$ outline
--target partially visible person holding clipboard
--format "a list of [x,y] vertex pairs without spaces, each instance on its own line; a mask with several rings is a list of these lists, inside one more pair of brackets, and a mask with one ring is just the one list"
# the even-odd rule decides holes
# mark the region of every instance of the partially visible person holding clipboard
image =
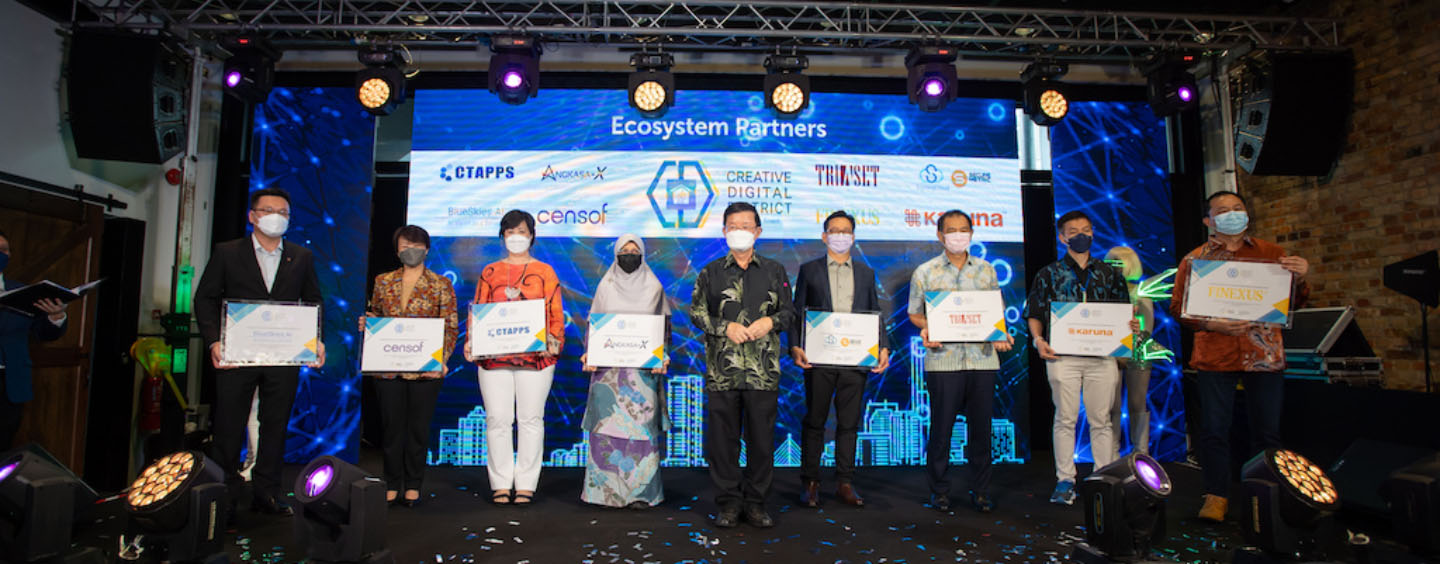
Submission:
[[[41,299],[28,305],[39,315],[32,315],[20,309],[0,308],[0,451],[8,450],[21,423],[24,404],[33,398],[31,380],[29,346],[31,337],[39,341],[53,341],[62,337],[67,327],[66,303],[58,299]],[[11,254],[9,238],[0,231],[0,288],[7,292],[25,287],[23,283],[8,279],[3,275]]]

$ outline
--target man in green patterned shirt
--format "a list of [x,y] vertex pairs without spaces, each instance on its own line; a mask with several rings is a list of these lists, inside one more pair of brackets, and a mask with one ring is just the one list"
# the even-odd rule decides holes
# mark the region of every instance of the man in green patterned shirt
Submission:
[[[724,210],[723,222],[729,253],[705,266],[698,274],[691,302],[691,320],[703,331],[706,350],[705,452],[710,474],[717,489],[716,504],[720,507],[714,522],[718,527],[732,527],[738,524],[742,509],[746,520],[758,527],[771,527],[774,523],[764,507],[773,480],[774,428],[777,412],[781,346],[780,337],[795,321],[788,276],[782,264],[754,253],[754,242],[761,232],[760,218],[753,204],[735,201]],[[749,460],[743,474],[738,460],[742,427]]]

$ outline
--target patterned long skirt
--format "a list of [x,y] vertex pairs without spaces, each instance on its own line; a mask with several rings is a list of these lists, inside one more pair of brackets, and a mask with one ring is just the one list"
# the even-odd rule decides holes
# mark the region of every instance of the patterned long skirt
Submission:
[[662,456],[659,418],[661,413],[657,378],[648,371],[629,369],[597,369],[592,376],[587,407],[582,428],[589,432],[589,451],[582,500],[597,505],[623,507],[637,501],[655,505],[663,501],[662,485],[658,473]]

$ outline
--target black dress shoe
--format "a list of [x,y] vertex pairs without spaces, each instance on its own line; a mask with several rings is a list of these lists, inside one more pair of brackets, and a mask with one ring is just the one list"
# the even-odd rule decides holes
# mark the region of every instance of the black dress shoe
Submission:
[[973,492],[971,494],[971,504],[976,510],[982,513],[990,513],[995,509],[995,504],[992,498],[986,494],[977,494]]
[[801,505],[806,507],[815,508],[819,506],[819,494],[820,482],[815,480],[806,480],[803,484],[803,489],[801,499]]
[[760,528],[769,528],[774,526],[774,521],[762,505],[747,505],[745,512],[745,517],[748,522],[753,525]]
[[729,507],[727,508],[722,508],[718,513],[713,522],[717,527],[724,528],[732,528],[738,525],[740,515],[740,511],[739,507]]
[[286,516],[293,516],[294,512],[290,505],[284,501],[273,497],[256,497],[253,501],[251,507],[252,511],[269,515]]
[[942,512],[950,512],[950,502],[948,496],[949,495],[935,494],[930,495],[930,503],[935,510]]

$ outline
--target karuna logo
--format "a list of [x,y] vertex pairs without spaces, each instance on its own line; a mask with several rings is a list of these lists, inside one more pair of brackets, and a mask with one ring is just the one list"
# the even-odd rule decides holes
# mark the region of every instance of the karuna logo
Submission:
[[[913,209],[905,209],[903,213],[905,223],[910,227],[932,226],[937,224],[940,218],[946,212],[940,211],[921,211]],[[997,212],[993,213],[985,212],[969,212],[974,227],[1004,227],[1004,214]]]
[[716,195],[712,180],[700,161],[663,161],[646,193],[659,221],[663,227],[673,229],[689,229],[703,226]]
[[593,180],[603,180],[607,167],[596,166],[594,170],[586,169],[580,169],[558,170],[554,169],[553,165],[548,165],[542,175],[542,180],[561,181],[571,182]]
[[448,182],[459,180],[475,180],[509,178],[514,178],[514,166],[476,166],[455,165],[442,167],[440,171],[440,177]]
[[942,178],[940,169],[933,164],[928,164],[925,168],[920,171],[919,176],[921,181],[927,184],[934,184],[939,182]]

